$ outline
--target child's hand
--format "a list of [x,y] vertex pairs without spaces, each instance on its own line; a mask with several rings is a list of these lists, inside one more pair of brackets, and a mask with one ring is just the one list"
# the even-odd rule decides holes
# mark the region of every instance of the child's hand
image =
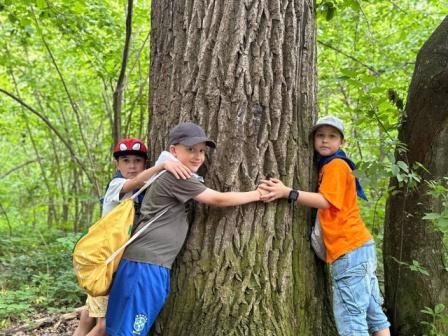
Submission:
[[263,200],[263,196],[268,194],[268,192],[267,191],[260,188],[260,186],[258,186],[256,190],[260,195],[260,199],[258,200],[262,201]]
[[261,200],[268,202],[272,201],[279,198],[287,198],[291,189],[285,186],[282,181],[275,178],[272,178],[268,180],[261,180],[258,188],[265,192],[261,196]]
[[187,179],[191,177],[192,175],[191,170],[186,166],[180,162],[176,161],[165,161],[163,164],[163,168],[168,171],[172,174],[178,179]]

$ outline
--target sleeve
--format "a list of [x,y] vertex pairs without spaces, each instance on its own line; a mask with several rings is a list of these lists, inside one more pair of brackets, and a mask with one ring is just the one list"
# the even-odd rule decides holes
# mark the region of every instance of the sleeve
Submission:
[[340,211],[342,207],[344,202],[344,195],[345,197],[347,183],[346,183],[348,176],[351,172],[350,168],[346,162],[340,159],[334,159],[329,163],[325,165],[322,169],[322,177],[321,182],[319,187],[319,191],[329,203]]
[[112,179],[105,194],[103,202],[102,212],[102,216],[104,216],[111,211],[114,207],[118,205],[121,199],[129,198],[132,194],[132,192],[126,193],[120,200],[120,193],[122,189],[124,184],[128,180],[124,178],[116,178]]
[[204,185],[194,176],[189,178],[185,180],[181,179],[177,180],[169,173],[171,185],[169,189],[169,193],[170,193],[172,197],[176,198],[179,202],[184,203],[195,197],[207,189],[205,185]]
[[126,183],[127,179],[123,178],[115,178],[113,179],[112,179],[105,194],[104,199],[105,202],[119,202],[120,200],[120,193],[122,189],[124,184]]

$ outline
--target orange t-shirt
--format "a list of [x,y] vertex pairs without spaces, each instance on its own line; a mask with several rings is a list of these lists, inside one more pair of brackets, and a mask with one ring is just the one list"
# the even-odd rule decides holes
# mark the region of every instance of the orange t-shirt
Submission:
[[319,184],[318,191],[331,205],[329,209],[318,209],[318,216],[323,233],[324,241],[327,253],[327,262],[331,263],[341,256],[361,246],[372,238],[372,236],[362,220],[357,202],[357,195],[355,178],[349,165],[343,159],[334,159],[322,167],[319,173]]

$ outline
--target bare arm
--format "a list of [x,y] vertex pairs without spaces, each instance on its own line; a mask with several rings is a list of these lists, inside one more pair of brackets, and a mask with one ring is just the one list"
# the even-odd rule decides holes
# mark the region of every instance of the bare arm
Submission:
[[165,169],[174,175],[178,179],[187,179],[191,177],[191,170],[187,167],[181,163],[177,161],[167,161],[144,170],[135,177],[126,181],[122,188],[122,192],[123,194],[142,187],[145,183],[147,181],[154,175]]
[[212,189],[207,188],[207,189],[193,199],[199,202],[220,207],[234,206],[239,205],[246,204],[251,202],[260,201],[263,191],[259,189],[247,192],[219,192]]
[[[278,179],[273,178],[269,180],[262,180],[259,188],[267,192],[267,194],[261,196],[262,200],[267,202],[272,201],[276,199],[283,198],[288,198],[290,192],[292,188],[286,186]],[[331,205],[323,196],[322,194],[313,192],[299,191],[299,195],[297,201],[297,203],[310,207],[315,208],[329,208]]]

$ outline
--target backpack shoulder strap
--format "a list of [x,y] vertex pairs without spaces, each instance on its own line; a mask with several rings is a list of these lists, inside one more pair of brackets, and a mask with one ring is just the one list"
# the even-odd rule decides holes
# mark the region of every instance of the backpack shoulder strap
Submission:
[[165,170],[163,170],[156,175],[150,178],[137,192],[133,194],[130,198],[134,200],[136,198],[145,190],[160,176],[167,171]]
[[[153,219],[146,224],[138,231],[124,244],[118,249],[109,256],[106,261],[106,265],[108,264],[121,252],[131,243],[139,236],[154,222],[167,212],[169,208],[166,208],[158,213]],[[151,178],[144,184],[140,190],[133,194],[133,195],[129,198],[133,200],[146,189],[161,175],[167,171],[163,170],[156,175]]]

